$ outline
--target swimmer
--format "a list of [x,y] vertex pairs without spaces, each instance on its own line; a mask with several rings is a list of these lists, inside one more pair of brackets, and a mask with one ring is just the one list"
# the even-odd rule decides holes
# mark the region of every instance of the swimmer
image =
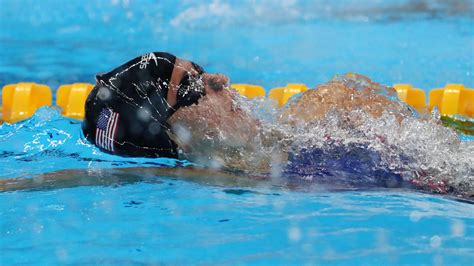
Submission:
[[[82,125],[84,136],[103,151],[123,156],[182,158],[205,164],[210,161],[215,166],[239,169],[251,168],[263,172],[268,171],[270,159],[260,148],[265,142],[269,143],[278,142],[283,136],[277,129],[270,133],[261,131],[260,121],[254,118],[252,114],[242,108],[236,100],[238,94],[229,88],[229,78],[220,74],[206,74],[201,66],[167,53],[155,52],[137,57],[107,73],[96,75],[96,85],[88,97],[85,106],[85,118]],[[291,124],[298,120],[320,119],[332,108],[349,111],[361,107],[375,115],[379,115],[393,105],[390,100],[371,91],[355,92],[341,84],[332,83],[305,93],[297,104],[287,109],[280,119],[281,123]],[[248,160],[257,156],[247,156],[249,152],[259,153],[260,161]],[[220,152],[216,152],[216,147],[221,148]],[[226,161],[220,162],[223,157]]]
[[[86,102],[86,113],[82,128],[87,139],[106,152],[124,156],[151,157],[163,157],[183,159],[208,167],[236,172],[243,172],[247,175],[265,175],[276,172],[280,175],[312,176],[321,173],[323,177],[340,176],[348,173],[353,177],[364,177],[363,181],[349,177],[341,180],[345,183],[356,186],[399,186],[402,180],[401,173],[406,169],[388,169],[381,152],[369,149],[370,143],[364,146],[338,145],[329,133],[324,136],[322,145],[308,149],[303,145],[294,145],[299,139],[295,131],[311,130],[311,124],[321,122],[335,109],[339,117],[338,127],[348,129],[345,138],[353,138],[366,116],[378,118],[387,113],[401,123],[404,119],[414,117],[413,113],[407,106],[396,100],[395,90],[378,84],[363,76],[351,74],[337,78],[312,90],[308,90],[295,100],[279,115],[277,123],[269,127],[239,101],[239,94],[229,88],[229,80],[225,75],[207,74],[199,65],[166,53],[157,52],[143,55],[132,60],[106,74],[96,75],[97,84]],[[428,174],[422,171],[414,181],[431,186],[435,192],[445,193],[448,189],[443,181],[432,181]],[[389,150],[385,152],[401,159],[403,153],[384,143],[382,135],[375,142]],[[329,178],[328,183],[339,181]],[[352,115],[355,110],[362,115]]]
[[[166,103],[170,111],[162,118],[166,127],[165,139],[173,143],[173,158],[187,159],[208,168],[184,167],[145,169],[115,170],[107,178],[103,178],[104,171],[99,169],[90,173],[84,170],[66,170],[38,175],[32,179],[16,178],[0,181],[0,191],[39,189],[53,189],[64,187],[87,185],[106,185],[151,180],[157,176],[173,176],[194,180],[205,178],[204,183],[209,184],[213,180],[236,180],[240,178],[258,180],[258,185],[263,183],[295,189],[327,188],[340,189],[361,189],[387,187],[408,188],[472,198],[474,189],[473,184],[463,184],[432,178],[436,173],[432,168],[417,170],[413,168],[399,169],[388,167],[381,158],[386,155],[400,159],[408,164],[414,157],[404,157],[404,152],[385,140],[383,136],[353,142],[349,141],[362,133],[364,120],[372,117],[376,120],[387,114],[394,117],[395,125],[414,118],[414,114],[404,103],[390,99],[396,95],[394,90],[373,82],[362,76],[354,75],[339,77],[306,92],[290,102],[270,125],[256,115],[255,109],[249,108],[238,93],[229,88],[228,78],[222,75],[196,74],[195,82],[201,82],[200,92],[193,102],[173,109],[166,96],[170,88],[177,88],[171,81],[159,88],[168,89],[159,103]],[[120,112],[121,105],[130,105],[129,113],[119,113],[123,116],[130,116],[130,122],[140,122],[146,136],[146,122],[155,123],[153,119],[145,120],[136,112],[142,110],[139,99],[146,104],[155,102],[138,93],[142,90],[127,91],[121,84],[105,85],[99,76],[96,91],[88,100],[88,105],[101,104]],[[131,156],[166,156],[154,149],[154,153],[117,153]],[[332,125],[333,111],[337,111],[336,127],[325,131],[324,127]],[[129,178],[129,171],[153,173],[144,177],[140,174]],[[183,71],[192,75],[197,68],[191,62],[192,68]],[[95,119],[92,111],[88,122],[84,122],[84,128]],[[133,123],[121,125],[132,133]],[[401,176],[405,172],[416,177],[409,179]],[[130,145],[137,145],[134,137],[127,140]],[[124,94],[122,90],[138,94],[133,97]],[[338,136],[340,129],[346,130],[347,135]],[[370,145],[385,146],[381,149],[372,149]],[[114,148],[122,146],[123,142],[114,142]],[[183,65],[174,64],[173,68],[183,69]],[[300,139],[306,130],[308,139]],[[110,93],[116,93],[121,97],[113,98]],[[152,85],[153,91],[164,92],[154,88],[159,85]],[[397,167],[401,165],[399,161],[393,164]],[[122,66],[125,73],[129,67]],[[442,130],[450,130],[439,125]],[[102,89],[106,94],[100,96]],[[157,137],[156,142],[163,141]],[[178,84],[177,101],[179,97]],[[143,146],[147,152],[148,146]],[[134,61],[140,62],[141,58]]]
[[[351,112],[358,110],[370,116],[378,118],[385,112],[395,115],[400,122],[405,117],[410,117],[414,115],[407,106],[398,101],[393,101],[382,95],[388,93],[396,94],[395,90],[373,82],[367,78],[359,75],[351,74],[353,80],[364,81],[363,85],[358,88],[348,85],[349,81],[343,81],[333,80],[314,89],[308,90],[284,109],[278,117],[278,121],[269,127],[257,119],[247,107],[239,106],[238,93],[219,94],[214,93],[203,98],[199,104],[183,108],[174,113],[168,122],[175,127],[185,128],[188,135],[185,141],[180,141],[178,136],[177,143],[186,142],[184,153],[187,159],[205,164],[215,164],[215,158],[220,161],[223,166],[233,169],[247,169],[253,172],[265,173],[270,171],[271,163],[275,156],[279,157],[279,162],[288,160],[289,153],[295,140],[291,133],[296,130],[322,120],[326,117],[331,110],[336,110],[348,128],[352,127],[357,124],[356,117],[352,116]],[[202,162],[207,158],[209,162]]]
[[222,75],[205,73],[202,67],[190,61],[178,58],[168,53],[154,52],[137,57],[107,73],[96,75],[96,85],[86,100],[85,109],[85,118],[82,125],[84,136],[103,151],[123,156],[148,157],[159,157],[178,158],[177,145],[170,137],[171,129],[167,121],[170,116],[180,108],[196,104],[204,95],[213,93],[228,85],[228,78]]
[[[237,100],[238,95],[230,94],[233,99],[230,104],[220,105],[222,95],[215,94],[204,97],[198,104],[179,109],[169,120],[170,124],[184,128],[186,148],[182,153],[191,161],[212,167],[216,166],[233,171],[237,170],[249,174],[258,174],[275,176],[297,181],[304,180],[317,183],[336,184],[342,188],[409,187],[442,194],[451,193],[472,197],[473,188],[470,184],[459,186],[453,177],[441,172],[435,166],[427,169],[413,168],[411,163],[419,156],[411,150],[401,149],[391,140],[387,140],[387,135],[370,132],[374,126],[369,124],[384,120],[380,127],[389,125],[396,131],[400,130],[405,124],[422,122],[427,117],[418,117],[413,109],[396,99],[396,91],[392,88],[383,86],[359,75],[351,74],[344,76],[339,76],[327,83],[307,91],[289,103],[277,117],[277,121],[269,124],[259,120],[242,102]],[[446,143],[451,146],[460,146],[460,141],[452,130],[435,123],[429,123],[438,133],[448,136]],[[326,131],[325,127],[334,128]]]

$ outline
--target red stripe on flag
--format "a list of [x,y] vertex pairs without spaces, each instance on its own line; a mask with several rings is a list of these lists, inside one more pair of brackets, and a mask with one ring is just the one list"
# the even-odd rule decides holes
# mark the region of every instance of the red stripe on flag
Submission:
[[116,134],[117,124],[118,126],[119,115],[118,113],[114,113],[114,120],[111,133],[110,135],[111,139],[111,150],[114,151],[114,141]]

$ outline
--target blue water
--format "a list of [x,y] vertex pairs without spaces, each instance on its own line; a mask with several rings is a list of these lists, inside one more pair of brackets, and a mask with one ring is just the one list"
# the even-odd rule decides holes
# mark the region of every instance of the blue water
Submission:
[[[152,264],[254,264],[454,264],[469,265],[474,258],[474,205],[444,197],[401,190],[326,192],[301,192],[264,184],[227,184],[151,175],[146,181],[116,183],[105,186],[86,186],[42,191],[0,193],[0,264]],[[279,3],[272,1],[158,1],[90,1],[85,4],[81,1],[3,1],[0,6],[0,86],[25,80],[49,84],[54,91],[60,83],[93,82],[95,73],[106,71],[137,55],[151,51],[168,51],[201,64],[209,71],[226,73],[235,82],[245,82],[263,85],[267,90],[291,82],[302,82],[311,86],[328,81],[333,75],[352,71],[364,74],[383,84],[410,83],[427,91],[451,82],[474,87],[474,34],[472,1],[456,1],[466,6],[458,8],[436,1],[427,1],[424,8],[413,8],[408,1],[339,1],[290,1]],[[69,169],[110,177],[116,175],[108,169],[130,167],[169,167],[184,163],[166,159],[123,158],[102,153],[81,138],[79,121],[62,118],[55,109],[43,108],[30,120],[14,125],[0,125],[0,179],[19,177],[30,178],[37,174]]]
[[[165,180],[160,184],[139,184],[117,187],[87,187],[30,193],[10,193],[2,195],[2,234],[2,259],[5,264],[19,263],[36,264],[68,263],[81,264],[139,264],[143,263],[186,264],[297,264],[308,263],[341,264],[449,264],[453,263],[468,265],[472,259],[472,205],[425,195],[391,192],[380,193],[376,192],[328,193],[309,194],[286,191],[252,190],[241,195],[233,194],[220,187],[213,187],[176,180]],[[16,217],[14,223],[10,217]]]

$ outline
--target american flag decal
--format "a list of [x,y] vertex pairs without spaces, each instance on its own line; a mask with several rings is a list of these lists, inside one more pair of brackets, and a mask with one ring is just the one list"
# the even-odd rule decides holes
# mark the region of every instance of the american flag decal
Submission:
[[119,114],[115,112],[108,108],[104,108],[101,112],[97,121],[96,128],[95,141],[96,145],[106,150],[114,152],[114,140],[119,119]]

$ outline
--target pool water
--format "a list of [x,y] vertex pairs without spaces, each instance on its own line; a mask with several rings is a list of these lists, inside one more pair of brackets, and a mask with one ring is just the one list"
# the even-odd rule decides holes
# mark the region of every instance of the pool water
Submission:
[[126,186],[108,187],[84,187],[27,193],[10,193],[2,195],[2,259],[5,264],[19,263],[40,264],[72,263],[77,264],[246,264],[300,264],[304,263],[345,264],[449,264],[454,263],[468,265],[472,260],[472,205],[443,198],[419,194],[396,192],[299,193],[292,191],[257,189],[229,189],[163,178],[159,184],[138,183]]
[[[256,182],[232,182],[179,178],[148,174],[146,180],[139,169],[128,174],[128,179],[101,186],[81,186],[77,183],[66,189],[0,193],[0,264],[236,264],[402,264],[469,265],[474,259],[474,205],[468,201],[404,190],[346,191],[302,191]],[[410,1],[280,1],[182,1],[107,1],[68,1],[2,1],[0,12],[0,85],[24,81],[48,84],[54,90],[61,84],[77,82],[94,82],[95,73],[105,72],[133,57],[149,51],[167,51],[199,63],[209,72],[221,72],[230,76],[232,82],[264,85],[267,90],[294,81],[313,86],[327,81],[335,74],[358,72],[384,84],[409,83],[426,91],[450,83],[460,83],[474,88],[474,34],[472,1],[426,1],[424,5],[410,5]],[[30,178],[38,174],[71,169],[71,175],[94,176],[113,179],[119,175],[112,169],[139,167],[175,167],[190,163],[166,159],[123,158],[102,153],[81,138],[80,121],[64,118],[54,108],[41,108],[32,119],[12,125],[0,125],[0,179],[19,177]],[[468,136],[461,136],[465,142],[472,142]]]

